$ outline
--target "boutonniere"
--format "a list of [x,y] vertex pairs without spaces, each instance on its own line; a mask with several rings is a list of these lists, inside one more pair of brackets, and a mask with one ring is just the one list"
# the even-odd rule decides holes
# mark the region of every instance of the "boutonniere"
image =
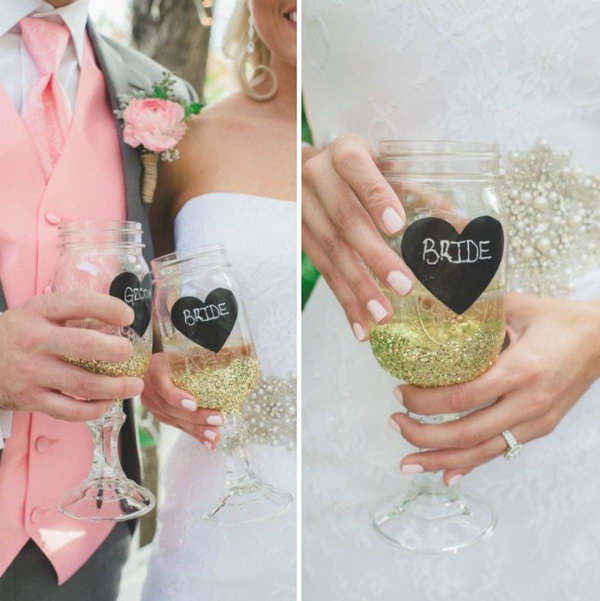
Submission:
[[141,195],[144,203],[152,203],[157,181],[157,167],[159,158],[164,161],[173,161],[180,157],[176,146],[183,137],[187,129],[186,121],[199,112],[203,107],[202,103],[188,102],[176,96],[173,91],[175,80],[171,73],[165,73],[163,80],[154,85],[149,93],[144,91],[134,95],[120,95],[120,109],[116,111],[117,117],[124,121],[124,142],[135,148],[141,147],[142,173]]

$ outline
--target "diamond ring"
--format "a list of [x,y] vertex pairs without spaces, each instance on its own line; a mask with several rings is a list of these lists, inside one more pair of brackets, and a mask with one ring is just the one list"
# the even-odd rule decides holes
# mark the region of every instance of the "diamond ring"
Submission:
[[505,440],[508,446],[508,448],[504,454],[505,460],[510,460],[518,456],[522,452],[523,448],[523,444],[519,443],[514,436],[510,430],[504,430],[501,434]]

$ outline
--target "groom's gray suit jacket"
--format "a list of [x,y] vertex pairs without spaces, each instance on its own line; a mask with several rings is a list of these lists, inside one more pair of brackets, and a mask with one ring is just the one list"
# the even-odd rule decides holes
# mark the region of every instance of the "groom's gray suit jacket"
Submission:
[[[87,30],[93,47],[97,63],[104,75],[108,94],[108,100],[113,110],[118,109],[120,104],[119,94],[129,95],[137,91],[150,91],[153,85],[162,79],[166,69],[142,53],[118,43],[98,33],[92,23],[88,22]],[[115,127],[118,132],[126,190],[127,208],[127,219],[142,223],[145,245],[144,254],[148,263],[153,257],[153,247],[149,229],[147,210],[141,199],[141,179],[142,173],[139,151],[126,144],[123,139],[121,122],[115,116]],[[121,439],[123,467],[128,476],[139,482],[141,478],[141,469],[138,451],[137,438],[131,400],[125,402],[125,411],[128,417],[123,428]],[[197,101],[197,96],[193,88],[185,81],[177,78],[174,90],[175,94],[189,101]],[[8,309],[0,281],[0,312]]]

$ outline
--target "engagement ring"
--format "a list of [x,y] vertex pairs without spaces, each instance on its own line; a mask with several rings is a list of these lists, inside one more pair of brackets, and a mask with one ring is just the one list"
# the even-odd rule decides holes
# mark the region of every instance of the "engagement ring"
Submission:
[[501,434],[505,440],[508,445],[508,448],[504,454],[505,460],[510,460],[518,456],[522,452],[523,448],[523,444],[519,443],[514,436],[510,430],[504,430]]

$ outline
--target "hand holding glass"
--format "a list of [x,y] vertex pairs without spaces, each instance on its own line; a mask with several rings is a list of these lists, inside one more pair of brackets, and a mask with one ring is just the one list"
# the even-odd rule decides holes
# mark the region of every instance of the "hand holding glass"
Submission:
[[240,292],[230,272],[224,249],[218,246],[192,249],[167,255],[152,262],[155,287],[154,310],[173,383],[196,399],[199,407],[221,411],[225,419],[219,448],[225,456],[225,493],[203,517],[212,524],[222,526],[233,526],[274,517],[291,506],[292,496],[277,490],[260,479],[250,465],[245,449],[242,410],[245,399],[258,387],[260,371]]
[[[124,362],[112,362],[101,360],[83,360],[76,357],[65,357],[67,361],[91,372],[109,376],[124,376],[143,377],[152,354],[151,297],[149,269],[143,258],[142,229],[138,222],[70,222],[61,227],[62,254],[54,278],[53,291],[74,291],[86,289],[112,295],[132,306],[136,315],[131,327],[117,328],[89,319],[66,324],[72,327],[90,328],[108,334],[126,337],[133,343],[133,354]],[[121,466],[119,455],[119,433],[126,418],[123,408],[123,399],[118,399],[104,416],[88,423],[93,439],[93,461],[90,473],[82,484],[61,498],[60,508],[63,513],[73,518],[97,521],[122,521],[137,518],[151,511],[155,504],[155,497],[150,491],[127,478]]]

